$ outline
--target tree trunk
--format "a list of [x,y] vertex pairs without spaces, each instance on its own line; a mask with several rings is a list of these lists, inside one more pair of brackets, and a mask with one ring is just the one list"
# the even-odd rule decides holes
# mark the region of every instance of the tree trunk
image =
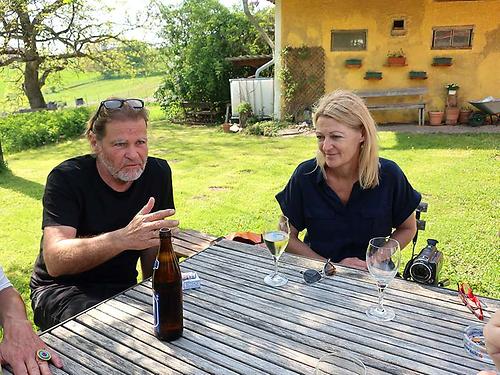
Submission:
[[29,101],[30,107],[31,109],[46,108],[46,103],[42,93],[38,75],[39,73],[39,62],[35,60],[36,61],[29,61],[25,63],[24,80],[23,89]]
[[0,170],[2,166],[5,166],[5,162],[4,160],[2,147],[1,142],[0,140]]

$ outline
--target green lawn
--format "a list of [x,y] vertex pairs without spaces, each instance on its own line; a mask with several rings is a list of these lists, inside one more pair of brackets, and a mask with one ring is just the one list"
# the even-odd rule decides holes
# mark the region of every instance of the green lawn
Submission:
[[[500,198],[499,157],[500,134],[453,135],[380,132],[381,155],[394,160],[401,166],[414,186],[429,204],[429,211],[422,216],[427,222],[427,230],[421,233],[417,247],[418,251],[424,246],[426,237],[440,240],[438,247],[445,253],[445,263],[441,278],[450,278],[450,288],[456,288],[456,281],[468,281],[479,294],[500,298],[500,250],[499,246]],[[315,137],[269,138],[226,134],[215,128],[178,126],[159,121],[151,124],[150,141],[150,154],[168,159],[172,167],[177,215],[182,227],[197,229],[217,236],[240,230],[260,231],[264,224],[270,221],[279,208],[273,197],[286,183],[291,173],[299,162],[313,156],[316,144]],[[29,301],[28,280],[38,249],[41,231],[41,198],[46,177],[51,168],[66,158],[87,152],[89,148],[85,140],[77,140],[5,156],[13,174],[0,176],[0,262],[15,285],[22,293],[25,301]],[[412,251],[408,248],[404,252],[405,263]]]

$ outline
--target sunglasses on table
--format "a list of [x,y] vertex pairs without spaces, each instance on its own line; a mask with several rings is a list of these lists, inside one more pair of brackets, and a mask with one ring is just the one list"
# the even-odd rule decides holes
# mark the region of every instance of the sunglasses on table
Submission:
[[471,287],[466,283],[458,283],[458,290],[459,296],[462,302],[479,320],[483,320],[484,316],[480,300],[474,295]]
[[320,271],[312,269],[308,269],[302,272],[304,281],[308,284],[312,284],[319,281],[323,278],[327,276],[332,276],[336,273],[336,269],[334,265],[329,258],[325,263],[322,270]]

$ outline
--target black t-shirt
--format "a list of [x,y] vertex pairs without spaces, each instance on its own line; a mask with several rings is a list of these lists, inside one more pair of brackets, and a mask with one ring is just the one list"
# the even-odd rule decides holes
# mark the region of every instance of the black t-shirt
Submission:
[[[174,207],[171,173],[170,167],[165,160],[148,157],[145,169],[140,178],[133,182],[126,192],[116,192],[104,182],[97,171],[96,159],[89,154],[67,160],[54,168],[48,176],[43,199],[43,216],[42,229],[48,226],[69,226],[77,229],[76,237],[89,237],[113,231],[125,227],[147,202],[150,197],[155,197],[155,204],[152,211]],[[43,257],[43,238],[40,245],[40,253],[36,260],[30,284],[32,289],[48,285],[77,285],[82,286],[103,283],[125,285],[134,285],[137,280],[136,264],[142,252],[134,250],[127,250],[93,269],[74,275],[67,275],[54,278],[48,274]]]

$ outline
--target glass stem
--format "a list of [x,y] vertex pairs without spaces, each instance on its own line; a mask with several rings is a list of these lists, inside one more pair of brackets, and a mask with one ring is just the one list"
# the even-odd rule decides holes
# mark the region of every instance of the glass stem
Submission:
[[377,287],[378,285],[378,310],[383,312],[384,310],[383,302],[384,294],[386,287],[386,285],[379,285],[378,283]]
[[278,260],[280,260],[276,257],[273,257],[274,261],[275,270],[274,271],[274,275],[273,277],[278,275]]

